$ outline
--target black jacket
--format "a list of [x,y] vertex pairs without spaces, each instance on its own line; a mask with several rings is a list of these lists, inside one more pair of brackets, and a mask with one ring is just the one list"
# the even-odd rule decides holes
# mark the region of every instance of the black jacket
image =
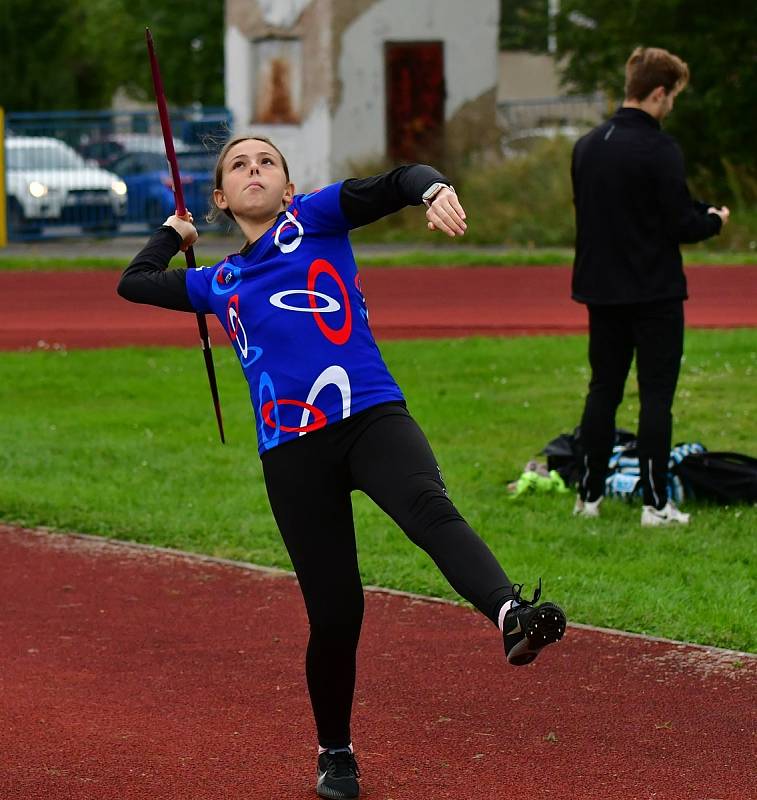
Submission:
[[661,131],[659,122],[645,112],[634,108],[620,108],[610,119],[580,139],[574,147],[571,170],[576,218],[577,237],[571,296],[579,302],[590,304],[623,304],[687,298],[687,291],[679,244],[700,241],[719,233],[722,222],[719,216],[706,213],[708,205],[692,200],[687,186],[682,152],[673,138]]

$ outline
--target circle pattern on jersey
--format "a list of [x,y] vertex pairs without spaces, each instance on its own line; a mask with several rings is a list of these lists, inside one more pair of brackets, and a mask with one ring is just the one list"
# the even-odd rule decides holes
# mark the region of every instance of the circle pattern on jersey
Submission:
[[241,282],[241,269],[228,263],[228,261],[224,261],[216,271],[211,282],[211,287],[214,294],[219,295],[223,295],[235,290]]
[[[295,289],[276,293],[269,298],[269,302],[273,305],[279,308],[290,311],[312,313],[316,314],[321,313],[331,313],[340,310],[341,306],[337,300],[326,294],[319,292],[303,289]],[[290,295],[306,295],[310,298],[308,307],[303,307],[290,305],[284,302],[283,298],[287,297]],[[313,296],[326,301],[327,306],[319,307],[313,307]]]
[[261,356],[263,352],[262,348],[250,345],[249,344],[248,338],[240,316],[239,305],[239,295],[233,295],[229,300],[227,304],[227,325],[229,336],[232,342],[239,350],[240,360],[243,368],[250,366],[253,363]]
[[[285,254],[292,252],[298,248],[302,240],[304,233],[304,228],[292,213],[285,211],[285,217],[275,230],[274,238],[274,242],[281,252]],[[294,239],[290,241],[282,241],[282,235],[293,227],[296,229],[297,233]]]
[[270,412],[275,407],[287,405],[296,406],[304,409],[303,416],[308,413],[313,415],[314,420],[311,424],[295,427],[278,424],[278,430],[285,432],[293,432],[301,434],[316,430],[323,427],[327,424],[327,418],[323,411],[312,404],[292,399],[278,399],[277,401],[270,400],[263,405],[261,411],[263,420],[269,427],[276,428],[277,424],[270,419]]
[[352,330],[352,313],[346,287],[334,266],[328,261],[324,259],[316,259],[311,263],[308,273],[308,289],[310,293],[308,297],[311,308],[317,312],[315,286],[317,278],[324,274],[329,276],[337,285],[342,295],[345,314],[345,318],[341,327],[337,329],[329,327],[323,319],[320,313],[314,313],[314,320],[325,337],[334,344],[343,345],[349,340]]
[[[258,409],[261,422],[259,427],[260,433],[260,440],[266,449],[270,449],[276,446],[279,441],[281,430],[279,414],[273,382],[270,376],[267,372],[263,371],[260,376],[259,387],[259,405]],[[263,422],[264,417],[262,411],[263,407],[269,402],[264,403],[264,395],[266,392],[269,396],[274,414],[274,433],[269,437],[266,431]]]
[[340,393],[342,402],[342,418],[345,419],[350,416],[352,395],[349,377],[345,369],[338,365],[330,365],[316,379],[311,387],[306,401],[303,405],[303,409],[300,425],[300,436],[309,429],[307,425],[309,414],[309,410],[316,399],[326,386],[335,386]]
[[366,301],[363,295],[360,274],[356,272],[354,279],[354,284],[360,296],[361,305],[359,310],[362,317],[364,321],[368,322],[369,318]]

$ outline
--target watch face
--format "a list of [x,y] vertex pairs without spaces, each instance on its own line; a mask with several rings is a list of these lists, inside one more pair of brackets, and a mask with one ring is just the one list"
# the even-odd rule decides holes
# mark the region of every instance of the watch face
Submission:
[[427,202],[433,199],[440,190],[446,186],[440,183],[435,183],[423,194],[422,199]]

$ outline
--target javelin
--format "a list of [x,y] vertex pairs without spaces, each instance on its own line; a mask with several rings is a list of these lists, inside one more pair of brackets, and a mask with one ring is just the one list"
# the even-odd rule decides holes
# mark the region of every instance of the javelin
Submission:
[[[171,172],[177,216],[182,217],[186,214],[186,210],[177,159],[175,151],[163,86],[153,41],[149,28],[145,32],[153,82],[167,158]],[[216,378],[206,319],[204,314],[196,313],[197,321],[209,383],[221,440],[225,444],[225,438]],[[187,267],[192,269],[197,268],[192,245],[185,250],[185,256]]]

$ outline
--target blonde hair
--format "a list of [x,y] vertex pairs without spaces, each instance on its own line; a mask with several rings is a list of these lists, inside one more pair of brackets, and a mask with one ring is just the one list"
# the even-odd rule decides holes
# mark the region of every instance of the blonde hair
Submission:
[[625,100],[632,100],[643,101],[657,86],[662,86],[668,95],[674,91],[680,91],[687,85],[689,78],[689,67],[683,60],[664,49],[637,47],[633,52],[626,63],[625,70],[626,77],[625,88]]
[[[218,155],[214,172],[214,189],[222,189],[223,167],[223,163],[230,149],[239,143],[249,140],[263,141],[274,149],[281,159],[287,182],[290,182],[290,177],[289,168],[285,157],[276,145],[267,137],[251,134],[245,136],[234,138],[225,143]],[[206,217],[206,221],[210,223],[216,222],[221,215],[225,215],[234,222],[235,218],[230,209],[219,209],[215,204],[212,193],[209,202],[209,211]]]

